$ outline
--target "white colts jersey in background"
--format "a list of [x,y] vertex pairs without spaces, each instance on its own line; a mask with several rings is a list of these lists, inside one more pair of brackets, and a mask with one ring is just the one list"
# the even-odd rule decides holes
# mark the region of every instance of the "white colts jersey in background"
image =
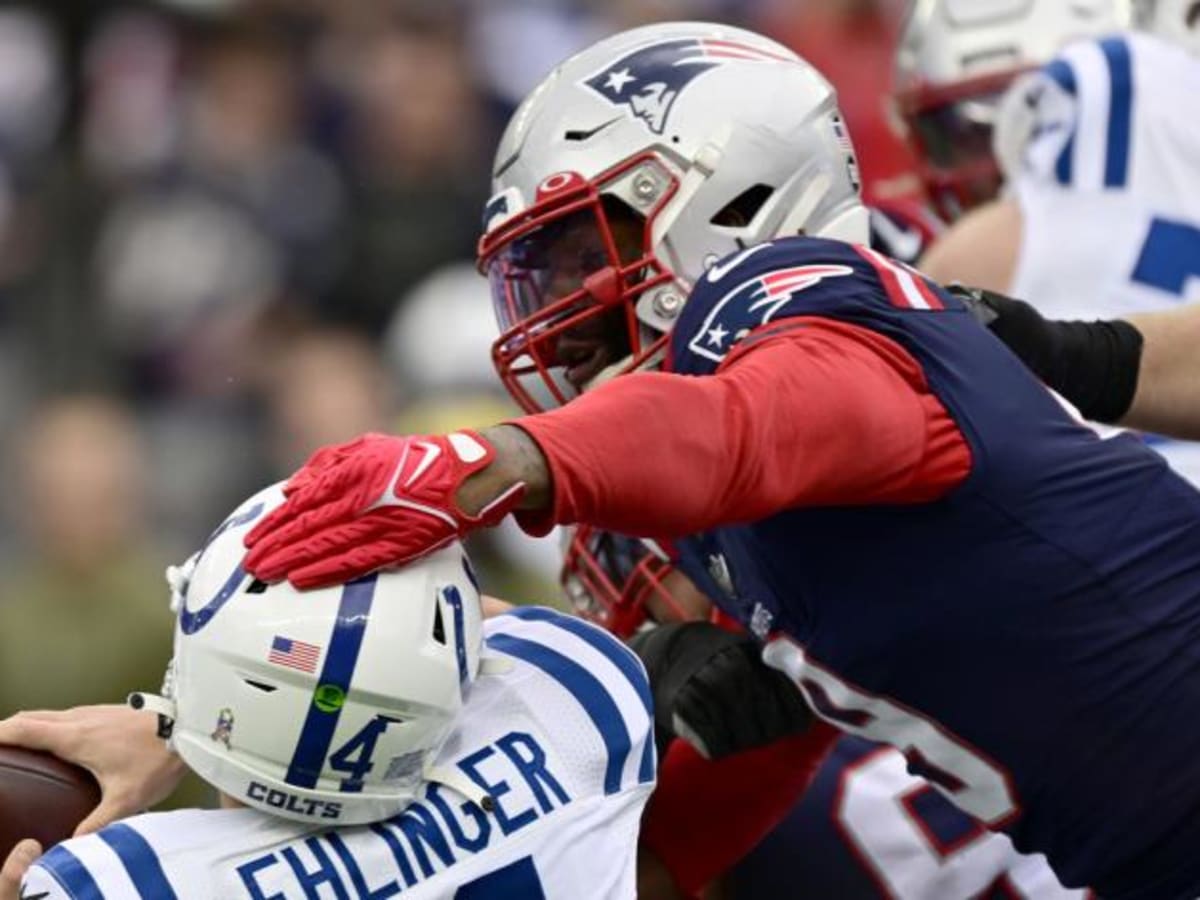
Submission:
[[[1200,301],[1200,58],[1151,35],[1135,33],[1073,43],[1035,76],[1022,81],[1005,103],[1005,114],[997,127],[997,145],[1009,186],[1021,206],[1023,227],[1020,255],[1010,292],[1037,305],[1049,317],[1068,319],[1112,318]],[[1200,485],[1200,444],[1148,439],[1185,476]]]
[[546,609],[526,608],[485,621],[484,668],[469,694],[459,722],[438,757],[437,767],[453,768],[488,793],[496,805],[489,814],[446,785],[432,784],[400,815],[374,825],[323,830],[251,810],[191,810],[138,816],[51,849],[29,872],[22,895],[95,900],[102,898],[297,900],[314,897],[347,900],[401,898],[627,898],[635,895],[635,864],[640,815],[654,784],[655,760],[649,690],[640,661],[617,640],[589,624]]

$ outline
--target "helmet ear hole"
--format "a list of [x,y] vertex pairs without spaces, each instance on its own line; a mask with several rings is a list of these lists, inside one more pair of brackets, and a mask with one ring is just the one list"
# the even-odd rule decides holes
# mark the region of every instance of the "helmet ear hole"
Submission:
[[726,227],[743,228],[748,225],[774,192],[774,188],[758,182],[742,192],[710,218],[710,224]]
[[432,629],[432,636],[435,641],[444,646],[447,642],[446,638],[440,597],[434,601],[435,611]]

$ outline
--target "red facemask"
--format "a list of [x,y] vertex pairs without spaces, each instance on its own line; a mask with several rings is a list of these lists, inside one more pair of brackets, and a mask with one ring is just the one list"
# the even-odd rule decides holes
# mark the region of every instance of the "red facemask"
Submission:
[[493,362],[508,392],[529,413],[568,403],[600,372],[626,359],[622,372],[639,367],[661,350],[666,337],[643,328],[635,317],[635,300],[647,289],[673,280],[673,273],[652,253],[650,235],[653,220],[678,186],[672,177],[644,217],[604,191],[646,162],[663,171],[648,152],[629,159],[589,181],[574,173],[555,173],[543,181],[532,206],[483,236],[479,246],[479,267],[489,278],[501,334],[493,346]]
[[670,563],[652,552],[638,539],[625,537],[584,525],[576,528],[565,554],[560,578],[564,589],[579,615],[596,623],[622,639],[632,635],[647,620],[650,601],[655,598],[654,608],[668,612],[665,617],[683,620],[694,618],[672,594],[663,580],[674,570]]
[[941,86],[919,85],[896,94],[899,109],[907,124],[909,139],[918,160],[918,170],[931,205],[945,221],[953,221],[971,208],[994,198],[998,194],[1002,179],[992,148],[993,117],[1000,98],[1012,81],[1027,69],[1012,69]]

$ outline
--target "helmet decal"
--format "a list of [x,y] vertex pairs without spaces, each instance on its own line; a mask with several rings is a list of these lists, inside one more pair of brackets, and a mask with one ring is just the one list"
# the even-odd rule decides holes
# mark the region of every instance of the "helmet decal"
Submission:
[[626,108],[631,115],[640,120],[655,134],[662,134],[672,107],[679,94],[699,75],[729,60],[771,62],[789,61],[786,57],[740,43],[709,38],[690,38],[657,42],[637,49],[619,58],[582,82],[613,105]]
[[586,181],[580,174],[568,171],[561,171],[552,174],[543,179],[537,186],[536,201],[542,201],[553,195],[572,188],[577,188],[585,185]]

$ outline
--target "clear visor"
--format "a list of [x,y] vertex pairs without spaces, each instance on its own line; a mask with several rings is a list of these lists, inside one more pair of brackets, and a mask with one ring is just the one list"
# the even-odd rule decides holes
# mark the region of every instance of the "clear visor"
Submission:
[[[487,270],[496,314],[501,330],[506,331],[537,317],[545,310],[581,291],[587,277],[608,266],[619,266],[620,262],[605,235],[594,209],[589,207],[549,222],[528,233],[517,237],[501,248],[489,261]],[[545,327],[570,315],[575,307],[568,307],[539,324]]]

